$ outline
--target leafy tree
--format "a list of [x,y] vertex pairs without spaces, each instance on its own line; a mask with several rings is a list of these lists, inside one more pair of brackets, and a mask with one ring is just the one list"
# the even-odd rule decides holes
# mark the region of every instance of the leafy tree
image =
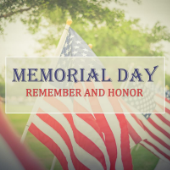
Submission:
[[[39,24],[42,20],[42,16],[46,13],[50,13],[56,10],[57,9],[61,9],[63,14],[63,20],[66,15],[70,15],[73,19],[79,18],[79,19],[82,23],[84,19],[86,19],[94,23],[97,23],[97,21],[104,21],[105,19],[106,18],[102,16],[106,16],[110,11],[110,10],[106,8],[102,8],[102,5],[105,3],[111,2],[111,0],[4,0],[0,2],[0,19],[2,24],[1,25],[1,31],[3,31],[3,25],[2,25],[5,20],[9,21],[13,21],[16,17],[21,15],[22,13],[26,12],[26,15],[21,16],[31,25],[36,26],[33,28],[38,28]],[[121,4],[121,0],[113,0],[116,2],[120,4]],[[133,0],[139,3],[141,1],[139,0]],[[58,18],[58,15],[54,17]]]
[[[42,55],[51,54],[56,48],[58,44],[59,39],[64,27],[67,18],[72,18],[73,22],[72,26],[75,31],[82,36],[83,39],[88,43],[93,43],[93,51],[99,56],[163,56],[164,52],[160,43],[162,40],[166,41],[170,41],[170,34],[165,26],[162,26],[158,21],[151,29],[147,28],[143,28],[139,23],[139,19],[129,20],[125,19],[125,12],[122,10],[114,8],[110,9],[107,7],[111,0],[5,0],[0,2],[0,21],[1,25],[0,27],[1,33],[3,33],[4,25],[5,21],[12,21],[19,16],[23,22],[23,23],[27,25],[30,32],[34,34],[43,30],[47,31],[38,41],[42,44],[42,48],[36,51]],[[122,5],[123,0],[113,0],[118,3]],[[133,0],[139,3],[140,3],[140,0]]]
[[[160,23],[156,23],[152,29],[142,28],[139,24],[139,19],[130,20],[126,20],[124,11],[117,9],[109,9],[108,7],[104,7],[112,0],[42,0],[5,0],[0,2],[0,21],[1,25],[0,29],[3,33],[4,24],[5,21],[13,21],[16,17],[20,16],[22,21],[27,24],[29,29],[31,33],[35,33],[44,29],[49,32],[45,36],[38,41],[42,44],[42,49],[38,52],[43,52],[44,56],[46,50],[51,50],[52,48],[56,48],[60,36],[55,35],[57,34],[60,35],[63,29],[65,22],[68,17],[72,18],[74,22],[73,27],[84,39],[88,43],[93,43],[94,47],[93,49],[95,53],[99,56],[142,56],[161,56],[164,54],[160,45],[155,46],[155,44],[158,44],[161,40],[170,41],[170,35],[166,28],[166,27],[160,25]],[[117,0],[113,0],[120,4],[125,1]],[[133,0],[139,3],[140,3],[140,0]],[[23,14],[21,13],[26,12]]]

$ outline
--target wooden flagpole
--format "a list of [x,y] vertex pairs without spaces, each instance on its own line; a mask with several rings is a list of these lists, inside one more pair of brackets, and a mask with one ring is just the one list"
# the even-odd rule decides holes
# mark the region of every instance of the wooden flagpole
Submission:
[[[69,18],[66,23],[66,25],[61,37],[56,51],[57,51],[56,54],[56,56],[60,56],[60,54],[61,54],[64,43],[67,36],[68,30],[72,22],[71,18],[70,20]],[[25,139],[30,125],[33,120],[35,114],[31,114],[26,125],[23,133],[21,137],[21,143],[23,143]]]

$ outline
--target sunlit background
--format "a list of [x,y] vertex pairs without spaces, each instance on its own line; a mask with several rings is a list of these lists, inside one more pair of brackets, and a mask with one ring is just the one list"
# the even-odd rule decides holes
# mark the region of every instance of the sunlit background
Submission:
[[[88,44],[93,44],[93,51],[99,56],[165,56],[166,72],[166,84],[170,86],[170,24],[169,20],[170,12],[170,0],[112,0],[114,1],[107,0],[107,3],[103,3],[101,7],[107,7],[113,11],[112,16],[102,15],[100,13],[99,20],[95,23],[98,18],[98,11],[93,13],[95,7],[94,5],[91,11],[85,7],[81,6],[83,8],[86,19],[82,18],[83,14],[77,8],[77,4],[72,4],[66,5],[61,3],[60,5],[66,9],[67,13],[62,13],[60,7],[51,5],[48,10],[43,9],[39,19],[34,20],[35,15],[29,21],[29,12],[19,13],[11,20],[1,18],[1,13],[0,16],[0,32],[2,27],[4,32],[0,34],[0,97],[5,97],[5,86],[4,77],[5,57],[15,57],[56,56],[56,48],[65,24],[66,20],[72,16],[73,22],[71,26],[86,42]],[[150,152],[141,146],[137,150],[135,147],[131,152],[133,161],[134,170],[153,170],[157,163],[159,158],[155,156]],[[38,158],[43,165],[48,169],[50,169],[54,155],[30,133],[28,133],[25,142]],[[7,115],[12,125],[21,137],[29,115]],[[62,169],[58,160],[54,169]],[[71,9],[72,15],[67,14],[68,6]],[[0,8],[3,12],[8,12],[10,8],[6,11],[4,8]],[[73,12],[74,9],[81,13],[77,15],[75,11]],[[21,21],[21,17],[28,21]],[[94,0],[87,0],[88,3]],[[1,1],[0,5],[6,1]],[[66,2],[72,3],[72,0]],[[3,102],[3,111],[5,106]],[[40,0],[36,0],[39,4]],[[40,19],[42,19],[39,24]]]
[[[0,36],[0,68],[1,73],[3,71],[3,67],[5,63],[5,57],[11,56],[41,56],[35,52],[41,45],[35,40],[39,38],[45,31],[46,30],[42,31],[38,35],[34,35],[30,34],[28,30],[26,25],[25,25],[20,21],[20,17],[17,17],[14,22],[10,23],[11,22],[7,22],[5,27],[4,30],[4,35]],[[136,3],[131,0],[127,0],[126,2],[125,0],[121,2],[125,2],[128,4],[124,6],[114,3],[116,2],[109,3],[107,6],[112,9],[113,8],[117,8],[124,9],[125,11],[125,17],[128,19],[132,18],[136,18],[140,19],[140,22],[139,22],[142,27],[149,27],[149,28],[153,27],[156,22],[158,21],[163,25],[167,26],[167,27],[170,32],[170,21],[169,23],[170,9],[169,11],[170,1],[168,0],[142,0],[141,4]],[[163,41],[162,40],[163,50],[167,52],[165,56],[166,56],[167,65],[166,68],[166,72],[170,74],[170,43],[168,42]],[[54,53],[49,54],[51,57]],[[73,23],[74,25],[74,20]],[[58,39],[57,35],[56,36]],[[86,42],[89,43],[91,42]]]

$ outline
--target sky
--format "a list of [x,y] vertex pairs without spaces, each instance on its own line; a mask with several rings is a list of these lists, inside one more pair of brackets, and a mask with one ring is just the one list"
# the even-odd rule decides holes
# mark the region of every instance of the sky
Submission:
[[[26,26],[18,19],[17,19],[15,23],[7,23],[7,24],[5,28],[5,34],[4,36],[0,36],[0,72],[2,71],[5,64],[5,57],[11,57],[16,56],[14,57],[19,57],[27,55],[32,57],[35,56],[39,56],[35,53],[35,49],[36,49],[41,46],[37,43],[36,38],[37,37],[29,33]],[[140,18],[140,22],[142,26],[146,26],[151,27],[158,21],[160,21],[163,25],[167,26],[169,31],[170,31],[170,24],[169,20],[170,12],[170,0],[142,0],[142,3],[139,5],[131,0],[124,0],[127,4],[127,6],[123,6],[123,7],[118,5],[113,2],[107,6],[111,7],[109,8],[115,8],[113,7],[124,9],[126,13],[125,14],[127,18]],[[166,63],[168,63],[166,67],[166,71],[169,75],[170,73],[170,43],[164,42],[162,42],[164,47],[164,50],[167,51],[167,56]]]

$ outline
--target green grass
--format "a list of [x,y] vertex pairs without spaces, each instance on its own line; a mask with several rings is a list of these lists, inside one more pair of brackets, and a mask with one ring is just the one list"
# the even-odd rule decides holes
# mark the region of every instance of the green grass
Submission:
[[[135,146],[132,151],[132,155],[134,170],[154,170],[155,167],[159,159],[150,152],[143,147],[141,145],[136,152],[136,147],[138,146]],[[25,143],[32,151],[38,158],[40,162],[44,165],[45,168],[49,170],[51,166],[51,165],[54,155],[42,144],[29,132],[28,133],[26,137],[25,142]],[[13,126],[20,136],[22,135],[23,131],[29,117],[29,115],[27,114],[8,114],[7,116]],[[62,170],[62,168],[59,162],[57,161],[55,165],[55,170]]]
[[[133,164],[134,170],[154,170],[158,162],[159,158],[154,155],[142,146],[140,144],[139,147],[137,146],[134,147],[131,152],[133,161]],[[136,148],[138,147],[138,149],[136,152]]]

